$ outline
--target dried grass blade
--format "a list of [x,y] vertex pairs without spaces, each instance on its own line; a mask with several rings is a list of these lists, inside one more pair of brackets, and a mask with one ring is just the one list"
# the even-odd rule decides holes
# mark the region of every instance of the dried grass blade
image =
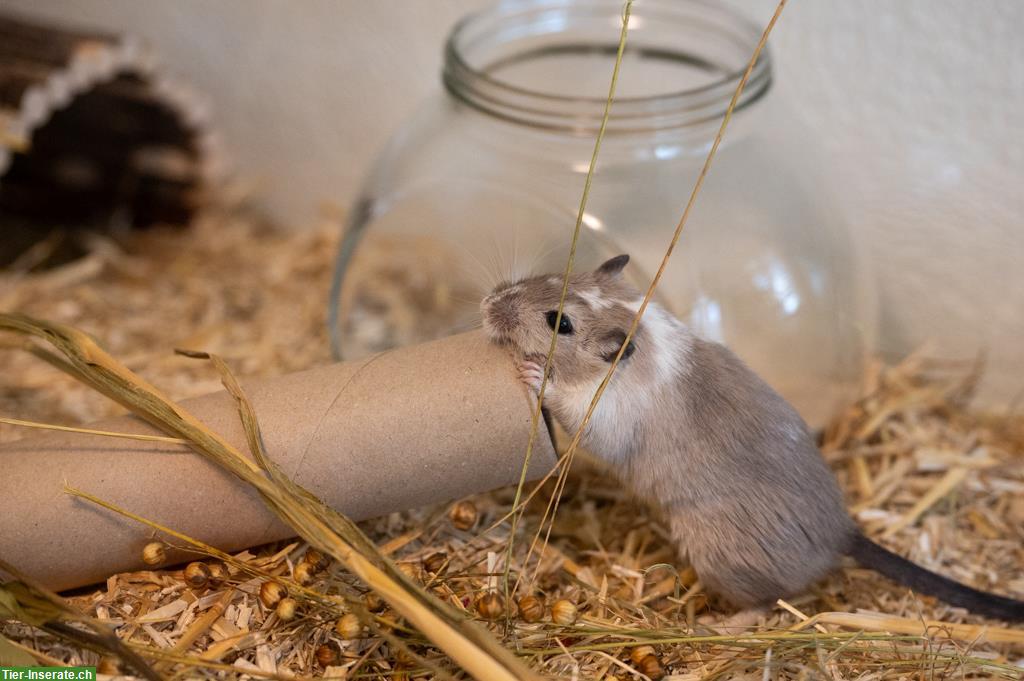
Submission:
[[[307,491],[278,475],[270,475],[220,436],[210,430],[193,415],[170,400],[157,389],[133,373],[108,354],[87,334],[68,326],[36,320],[23,315],[0,314],[0,329],[28,335],[49,343],[62,357],[45,350],[36,353],[127,408],[165,432],[188,440],[194,450],[217,463],[254,487],[273,510],[311,544],[340,562],[369,586],[473,677],[484,680],[507,681],[539,678],[484,629],[410,582],[349,519],[323,505]],[[240,407],[250,409],[239,387]],[[264,456],[262,461],[273,468]]]
[[950,639],[967,642],[984,641],[999,643],[1024,644],[1024,630],[969,624],[910,619],[890,616],[878,613],[823,612],[801,622],[794,630],[802,629],[818,624],[831,624],[851,629],[923,636],[930,638]]
[[[577,248],[596,167],[614,100],[629,29],[633,0],[627,0],[623,8],[621,28],[608,92],[601,121],[589,163],[572,236],[550,340],[531,424],[530,434],[513,503],[510,532],[508,536],[503,584],[506,601],[516,591],[522,578],[520,573],[513,588],[508,587],[517,525],[522,512],[516,513],[522,495],[539,427],[543,405],[559,334],[557,330],[563,317],[569,286],[569,281],[573,270]],[[530,547],[524,566],[528,563],[536,542],[536,536]],[[542,528],[547,517],[547,511],[541,522]],[[567,465],[563,470],[563,474],[569,470]],[[560,494],[560,486],[555,493]]]
[[64,432],[70,432],[144,441],[161,442],[173,444],[188,444],[184,439],[171,437],[128,433],[99,430],[30,421],[5,417],[0,417],[0,423],[12,425],[47,430],[52,430]]
[[779,0],[774,13],[765,28],[727,107],[721,124],[707,155],[690,196],[660,264],[646,292],[618,351],[609,366],[604,377],[597,387],[580,424],[561,458],[567,461],[556,487],[550,521],[543,542],[547,545],[564,486],[566,475],[588,425],[603,394],[626,350],[638,330],[640,322],[657,288],[703,186],[705,180],[740,97],[766,44],[768,38],[788,0]]

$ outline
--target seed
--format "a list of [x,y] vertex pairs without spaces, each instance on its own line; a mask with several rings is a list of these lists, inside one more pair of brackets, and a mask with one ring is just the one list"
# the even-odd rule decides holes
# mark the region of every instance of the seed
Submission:
[[448,555],[444,552],[435,552],[428,556],[423,561],[423,567],[428,573],[435,574],[440,574],[447,568]]
[[460,530],[469,530],[474,526],[477,520],[477,510],[474,504],[469,501],[463,501],[454,505],[449,513],[449,518],[453,526]]
[[374,613],[378,613],[384,609],[386,604],[384,602],[376,593],[371,591],[364,596],[364,601],[367,609]]
[[304,562],[300,562],[293,568],[293,579],[298,583],[303,586],[310,584],[314,579],[314,572],[311,564]]
[[295,617],[297,609],[297,603],[295,599],[287,597],[280,600],[276,607],[275,612],[279,620],[284,621],[289,621]]
[[152,542],[145,546],[142,553],[142,558],[144,563],[151,566],[155,566],[163,563],[166,559],[166,552],[163,544],[159,542]]
[[310,547],[303,556],[302,562],[308,564],[313,574],[318,573],[328,567],[331,560],[314,548]]
[[665,671],[660,661],[657,656],[653,654],[649,654],[640,661],[637,666],[639,671],[654,681],[657,681],[665,676]]
[[208,564],[207,569],[209,573],[209,584],[211,588],[218,588],[226,583],[229,576],[228,570],[224,564],[219,562]]
[[210,576],[210,572],[205,564],[200,562],[192,562],[187,565],[183,572],[183,577],[186,583],[194,589],[202,589],[208,584]]
[[270,581],[266,581],[261,585],[260,590],[259,597],[264,606],[268,608],[275,608],[281,600],[287,596],[287,589],[278,582]]
[[496,592],[491,591],[485,594],[478,599],[476,603],[476,608],[479,614],[486,619],[493,620],[504,614],[505,610],[503,597]]
[[642,645],[640,646],[633,647],[630,653],[630,659],[635,664],[640,664],[642,660],[648,656],[655,654],[655,649],[649,645]]
[[337,664],[339,657],[338,653],[335,647],[329,644],[325,644],[318,647],[315,652],[315,655],[318,662],[322,667],[328,667]]
[[551,609],[551,613],[552,621],[558,624],[565,625],[571,625],[576,621],[578,613],[576,606],[570,601],[566,599],[561,599],[552,604]]
[[540,597],[530,595],[522,598],[518,601],[518,607],[521,618],[525,621],[530,623],[539,621],[543,618],[545,611],[544,602]]
[[339,618],[335,625],[335,631],[342,639],[349,640],[355,639],[361,634],[362,628],[362,624],[356,615],[349,613]]

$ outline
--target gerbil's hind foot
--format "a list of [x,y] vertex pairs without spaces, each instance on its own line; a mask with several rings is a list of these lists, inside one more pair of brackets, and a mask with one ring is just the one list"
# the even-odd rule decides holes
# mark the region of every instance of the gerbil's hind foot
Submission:
[[[538,363],[537,357],[532,355],[528,357],[517,359],[516,366],[519,380],[532,390],[535,393],[539,393],[543,379],[544,373],[544,360],[542,357]],[[551,382],[551,378],[549,375],[549,386]]]

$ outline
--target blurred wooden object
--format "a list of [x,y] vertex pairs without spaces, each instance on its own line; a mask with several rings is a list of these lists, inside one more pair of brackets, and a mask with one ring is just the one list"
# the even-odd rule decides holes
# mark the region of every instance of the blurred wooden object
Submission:
[[0,226],[5,236],[0,242],[0,266],[11,263],[29,248],[55,233],[85,228],[106,232],[164,224],[186,224],[200,203],[203,190],[224,167],[218,136],[209,129],[206,107],[194,93],[163,75],[151,53],[136,39],[54,27],[0,14]]

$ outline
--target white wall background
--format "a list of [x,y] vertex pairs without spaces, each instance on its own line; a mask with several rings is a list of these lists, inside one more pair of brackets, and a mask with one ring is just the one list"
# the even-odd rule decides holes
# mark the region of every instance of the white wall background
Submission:
[[[969,356],[983,347],[990,352],[989,396],[1004,400],[1024,388],[1024,120],[1024,4],[1018,0],[842,0],[791,0],[773,37],[779,88],[807,118],[808,133],[822,141],[841,184],[837,210],[864,235],[875,261],[882,303],[882,351],[894,357],[932,338],[948,356]],[[269,210],[289,224],[307,224],[323,199],[344,204],[356,192],[361,177],[376,151],[426,94],[438,88],[441,48],[447,29],[459,17],[487,0],[174,0],[0,0],[1,8],[130,31],[150,39],[173,70],[210,96],[238,166],[257,180]],[[770,17],[774,0],[733,1],[759,23]]]

